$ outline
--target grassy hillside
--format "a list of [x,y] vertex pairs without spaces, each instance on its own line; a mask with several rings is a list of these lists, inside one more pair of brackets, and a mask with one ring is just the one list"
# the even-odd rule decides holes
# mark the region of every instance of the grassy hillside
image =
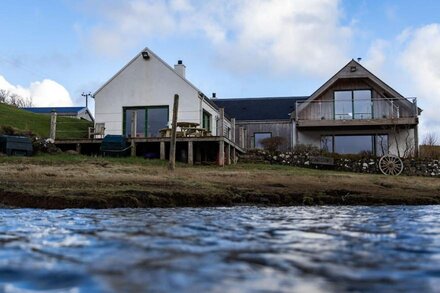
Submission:
[[[31,132],[36,135],[42,137],[49,137],[50,123],[50,116],[46,115],[32,113],[19,109],[15,107],[0,103],[0,126],[10,126],[21,132]],[[73,118],[58,117],[57,122],[57,139],[65,139],[86,138],[88,127],[93,125],[89,122],[84,120],[73,119]]]

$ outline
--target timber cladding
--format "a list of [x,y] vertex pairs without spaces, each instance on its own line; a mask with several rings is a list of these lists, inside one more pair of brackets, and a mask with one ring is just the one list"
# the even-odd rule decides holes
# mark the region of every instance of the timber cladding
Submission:
[[271,137],[280,136],[286,138],[286,143],[280,147],[279,151],[285,151],[289,150],[292,145],[292,141],[293,127],[292,122],[288,120],[286,121],[279,121],[240,121],[236,123],[236,137],[239,139],[240,135],[239,131],[242,126],[245,130],[245,148],[249,149],[254,148],[255,144],[255,133],[271,133]]

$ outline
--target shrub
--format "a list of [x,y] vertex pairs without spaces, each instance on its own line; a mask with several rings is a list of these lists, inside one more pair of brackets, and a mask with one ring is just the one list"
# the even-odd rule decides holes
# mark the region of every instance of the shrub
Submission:
[[279,148],[279,147],[283,145],[287,142],[285,138],[284,137],[276,136],[274,137],[266,138],[261,140],[260,142],[264,149],[270,152],[276,152]]
[[309,155],[320,155],[322,152],[319,148],[313,145],[309,144],[298,144],[293,148],[293,152],[299,154],[305,154],[307,153]]

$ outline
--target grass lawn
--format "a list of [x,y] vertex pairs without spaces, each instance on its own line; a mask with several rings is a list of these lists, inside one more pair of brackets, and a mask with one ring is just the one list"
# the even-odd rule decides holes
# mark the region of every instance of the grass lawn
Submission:
[[59,155],[40,155],[32,157],[0,157],[0,205],[26,207],[51,208],[85,208],[144,207],[259,205],[314,205],[319,204],[338,205],[409,204],[440,204],[440,180],[434,178],[401,176],[393,177],[375,174],[362,174],[334,171],[327,171],[286,166],[261,164],[240,164],[227,166],[223,168],[215,166],[189,166],[185,164],[178,164],[174,173],[167,170],[167,161],[153,160],[146,160],[142,158],[108,158],[61,154]]
[[[50,123],[50,116],[47,115],[37,114],[22,110],[12,106],[0,103],[0,126],[10,126],[22,132],[26,132],[30,131],[40,137],[49,137]],[[57,139],[67,139],[86,138],[88,134],[88,127],[93,124],[85,120],[81,120],[63,117],[57,117]]]

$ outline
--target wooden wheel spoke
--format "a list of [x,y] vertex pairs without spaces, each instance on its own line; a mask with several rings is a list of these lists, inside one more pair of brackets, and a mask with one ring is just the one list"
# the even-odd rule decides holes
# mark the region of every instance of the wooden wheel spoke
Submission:
[[385,175],[391,175],[396,176],[400,174],[403,170],[404,166],[402,161],[399,157],[392,155],[384,155],[379,161],[379,168],[381,172]]

